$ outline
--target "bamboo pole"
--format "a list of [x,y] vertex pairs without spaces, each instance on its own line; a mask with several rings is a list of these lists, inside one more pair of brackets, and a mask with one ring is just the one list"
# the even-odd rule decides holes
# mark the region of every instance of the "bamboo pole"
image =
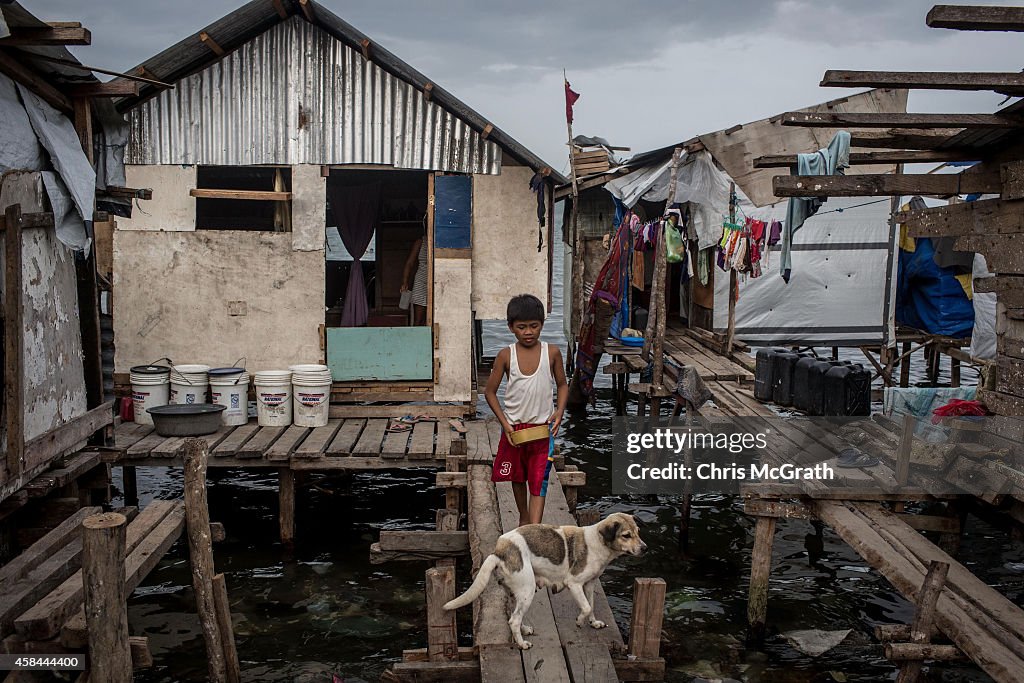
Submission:
[[[738,286],[738,279],[735,269],[730,268],[729,272],[728,317],[728,323],[725,350],[727,357],[731,357],[733,351],[733,347],[735,332],[735,318],[736,298]],[[737,200],[735,192],[735,183],[730,181],[729,212],[729,222],[735,224],[736,222],[736,204]]]
[[[572,192],[572,205],[570,223],[573,248],[571,300],[572,305],[570,327],[573,345],[572,351],[574,355],[581,328],[584,305],[584,293],[583,274],[584,266],[583,243],[578,227],[578,215],[579,193],[574,150],[572,124],[567,116],[566,122],[567,126]],[[569,84],[563,69],[564,88]]]
[[224,683],[228,680],[222,639],[218,623],[213,584],[214,566],[206,488],[206,474],[209,446],[205,439],[189,438],[184,443],[184,489],[187,531],[192,571],[193,586],[196,597],[197,610],[205,641],[208,665],[208,680],[217,683]]
[[82,523],[84,597],[89,653],[90,678],[107,683],[132,683],[132,662],[129,644],[124,561],[125,561],[127,520],[124,515],[112,512],[88,516]]

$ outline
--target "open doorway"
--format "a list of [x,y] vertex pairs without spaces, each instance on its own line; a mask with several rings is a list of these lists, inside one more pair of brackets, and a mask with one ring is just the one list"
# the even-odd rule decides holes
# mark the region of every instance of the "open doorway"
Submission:
[[431,379],[433,367],[429,304],[432,284],[430,274],[432,251],[428,234],[427,211],[430,173],[422,171],[332,169],[327,179],[325,320],[328,360],[337,381],[376,379],[382,380]]

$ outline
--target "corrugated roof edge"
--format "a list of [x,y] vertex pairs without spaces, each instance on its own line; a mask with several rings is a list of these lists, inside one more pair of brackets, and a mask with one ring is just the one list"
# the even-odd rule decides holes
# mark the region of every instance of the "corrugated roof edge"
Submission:
[[[569,181],[542,159],[466,104],[389,51],[324,7],[309,0],[308,6],[312,8],[313,23],[346,45],[361,51],[363,40],[370,40],[369,59],[392,75],[411,84],[422,92],[428,83],[432,85],[431,100],[461,119],[481,133],[488,124],[492,126],[488,138],[519,162],[535,170],[550,169],[550,178],[556,186]],[[166,81],[177,81],[204,68],[219,59],[197,36],[204,31],[226,51],[231,51],[285,19],[278,14],[272,0],[253,0],[128,71],[143,69]],[[122,113],[159,93],[158,87],[144,85],[137,97],[122,98],[116,105]],[[307,19],[295,0],[280,0],[287,14]]]

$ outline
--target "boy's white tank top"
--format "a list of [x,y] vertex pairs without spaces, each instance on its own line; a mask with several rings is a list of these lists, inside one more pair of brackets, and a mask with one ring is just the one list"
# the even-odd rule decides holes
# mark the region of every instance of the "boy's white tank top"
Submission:
[[551,372],[548,346],[547,342],[541,342],[541,356],[537,369],[533,374],[527,375],[521,372],[518,360],[515,343],[510,345],[510,354],[509,377],[505,392],[504,405],[506,416],[512,424],[545,424],[554,412],[553,407],[552,392],[554,383]]

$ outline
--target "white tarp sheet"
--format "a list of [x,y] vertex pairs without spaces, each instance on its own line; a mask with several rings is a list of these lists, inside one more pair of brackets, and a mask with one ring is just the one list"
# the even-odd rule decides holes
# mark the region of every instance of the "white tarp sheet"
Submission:
[[[972,358],[995,360],[997,351],[996,319],[997,315],[997,297],[996,293],[979,292],[975,289],[973,293],[973,304],[975,319],[969,352]],[[981,279],[993,277],[987,268],[987,263],[983,254],[975,252],[972,277],[975,282]]]
[[[717,168],[711,155],[704,150],[693,155],[685,155],[678,170],[674,201],[678,203],[691,202],[691,214],[699,248],[703,249],[716,243],[721,235],[721,216],[728,211],[730,179]],[[671,159],[663,163],[642,168],[608,182],[604,187],[630,209],[641,199],[654,202],[666,201],[671,177]]]
[[[777,246],[769,253],[769,264],[758,279],[739,274],[740,296],[736,306],[736,337],[753,345],[784,343],[830,346],[848,346],[883,342],[886,325],[892,330],[895,264],[890,257],[894,246],[889,224],[890,198],[832,198],[795,234],[792,256],[792,277],[788,286],[779,274],[780,253]],[[728,326],[728,274],[715,266],[714,327],[723,332]],[[741,196],[740,209],[744,215],[766,221],[785,219],[786,202],[758,209]]]
[[90,244],[85,222],[92,220],[96,178],[95,172],[84,153],[79,139],[70,120],[30,91],[0,74],[0,115],[3,125],[0,141],[0,173],[12,170],[42,171],[45,188],[53,211],[58,239],[72,249],[87,252]]

